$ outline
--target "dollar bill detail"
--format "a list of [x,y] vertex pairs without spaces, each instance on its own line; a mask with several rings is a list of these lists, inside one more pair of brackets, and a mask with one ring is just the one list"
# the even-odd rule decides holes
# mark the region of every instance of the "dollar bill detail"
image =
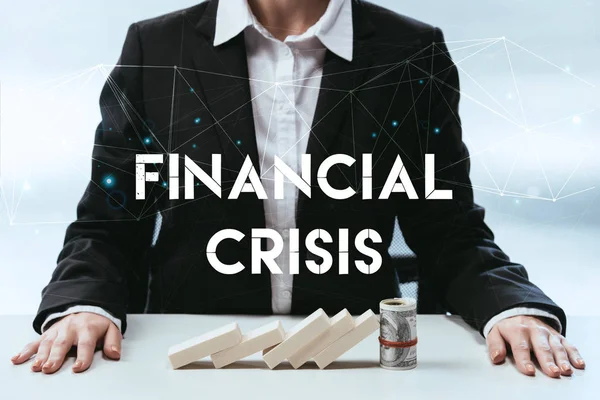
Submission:
[[[408,342],[417,338],[416,315],[416,301],[413,299],[389,299],[381,302],[380,307],[380,337],[386,341],[397,342]],[[382,367],[390,369],[408,369],[415,368],[417,364],[417,356],[416,345],[411,347],[404,348],[388,347],[380,344],[380,363]]]

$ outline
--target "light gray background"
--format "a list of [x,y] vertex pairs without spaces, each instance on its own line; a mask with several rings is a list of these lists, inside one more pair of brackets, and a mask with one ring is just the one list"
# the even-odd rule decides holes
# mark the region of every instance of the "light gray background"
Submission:
[[[599,0],[454,0],[383,0],[376,3],[443,28],[455,61],[459,61],[464,101],[460,104],[466,142],[472,153],[472,175],[477,202],[488,208],[487,220],[496,233],[498,242],[513,259],[527,265],[531,278],[571,314],[598,315],[600,271],[599,267],[600,217],[599,105],[600,61]],[[62,244],[66,224],[74,219],[76,205],[88,181],[94,128],[99,120],[97,101],[104,77],[98,64],[115,64],[129,23],[192,5],[190,0],[20,1],[0,0],[0,71],[1,91],[0,156],[0,314],[33,313],[37,308],[40,291],[49,279]],[[494,42],[480,39],[497,38]]]

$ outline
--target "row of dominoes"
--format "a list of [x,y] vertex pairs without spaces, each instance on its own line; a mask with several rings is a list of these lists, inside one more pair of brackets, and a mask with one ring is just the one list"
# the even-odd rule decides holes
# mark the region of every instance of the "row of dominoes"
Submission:
[[376,315],[370,309],[354,320],[347,310],[343,310],[331,318],[320,308],[286,333],[280,321],[275,321],[247,333],[243,335],[237,323],[232,323],[169,348],[168,358],[174,370],[210,355],[215,368],[224,367],[258,352],[263,352],[263,359],[269,368],[273,369],[286,359],[297,369],[312,358],[321,370],[327,366],[379,328],[379,323]]

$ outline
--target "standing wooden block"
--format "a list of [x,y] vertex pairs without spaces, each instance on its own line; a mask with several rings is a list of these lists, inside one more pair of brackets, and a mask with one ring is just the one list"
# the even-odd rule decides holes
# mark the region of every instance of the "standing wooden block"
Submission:
[[216,368],[221,368],[251,355],[278,344],[284,340],[285,336],[285,331],[279,320],[263,326],[243,335],[240,343],[234,346],[211,355],[212,362]]
[[322,334],[330,325],[328,315],[321,309],[319,309],[306,318],[287,333],[285,340],[278,345],[266,351],[263,355],[263,359],[270,368],[273,369],[284,360],[312,341],[316,337]]
[[188,340],[177,345],[171,347],[168,352],[168,357],[173,369],[176,369],[215,353],[238,344],[242,339],[242,334],[238,324],[234,322],[212,331],[206,333],[200,336]]
[[379,322],[376,315],[370,310],[368,310],[356,319],[354,329],[351,330],[314,357],[314,360],[320,369],[327,367],[331,363],[370,335],[379,328]]
[[288,358],[288,360],[292,366],[296,369],[300,367],[309,360],[354,328],[355,326],[354,320],[348,311],[344,309],[330,319],[330,326],[327,330],[297,352]]

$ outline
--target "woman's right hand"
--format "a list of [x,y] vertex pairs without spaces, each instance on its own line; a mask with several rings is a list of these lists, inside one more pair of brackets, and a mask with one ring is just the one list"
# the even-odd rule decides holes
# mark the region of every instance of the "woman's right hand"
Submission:
[[35,372],[42,372],[48,374],[56,372],[63,364],[67,354],[73,346],[77,347],[77,358],[72,368],[73,372],[82,372],[88,369],[92,363],[95,350],[101,347],[108,358],[115,360],[120,360],[122,336],[117,326],[107,318],[93,313],[82,312],[68,315],[56,322],[41,335],[39,339],[26,345],[22,351],[10,359],[16,365],[22,364],[29,360],[35,355],[31,369]]

